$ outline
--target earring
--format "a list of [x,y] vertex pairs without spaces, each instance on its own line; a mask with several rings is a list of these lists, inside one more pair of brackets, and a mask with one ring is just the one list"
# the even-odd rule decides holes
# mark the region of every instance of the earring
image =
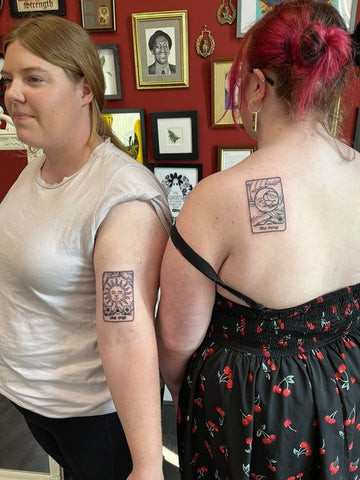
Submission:
[[261,110],[262,108],[262,104],[260,104],[259,108],[253,112],[250,108],[251,103],[256,102],[256,100],[250,100],[250,101],[248,104],[248,109],[251,114],[251,129],[254,133],[255,132],[257,131],[258,123],[258,114]]

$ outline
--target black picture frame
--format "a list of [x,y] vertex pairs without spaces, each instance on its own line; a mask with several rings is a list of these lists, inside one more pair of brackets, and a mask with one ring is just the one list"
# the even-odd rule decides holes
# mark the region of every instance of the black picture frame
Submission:
[[[147,147],[145,125],[145,113],[143,108],[125,108],[123,109],[106,109],[102,112],[104,116],[108,121],[111,126],[114,133],[121,140],[130,156],[137,160],[140,163],[144,163],[147,159]],[[136,141],[134,142],[135,137],[136,137]]]
[[357,120],[355,129],[354,144],[354,149],[360,152],[360,107],[357,112]]
[[66,11],[65,0],[53,0],[50,2],[54,5],[54,9],[50,4],[49,8],[43,9],[32,6],[31,7],[31,3],[34,3],[36,6],[36,2],[31,2],[24,0],[9,0],[10,11],[10,15],[14,18],[18,18],[30,16],[34,16],[36,14],[42,15],[47,14],[59,15],[66,16]]
[[103,32],[116,31],[116,23],[115,0],[80,0],[82,27],[89,32]]
[[95,44],[96,48],[98,51],[103,69],[104,76],[105,80],[105,98],[110,100],[111,99],[122,99],[122,91],[120,71],[119,53],[118,44],[112,43],[106,44]]
[[188,160],[197,159],[199,154],[198,139],[198,111],[168,111],[166,112],[150,112],[152,134],[153,152],[154,159],[159,160]]
[[202,178],[202,164],[166,163],[168,164],[160,163],[162,164],[156,163],[150,166],[151,169],[161,185],[167,197],[172,216],[175,221],[188,195]]

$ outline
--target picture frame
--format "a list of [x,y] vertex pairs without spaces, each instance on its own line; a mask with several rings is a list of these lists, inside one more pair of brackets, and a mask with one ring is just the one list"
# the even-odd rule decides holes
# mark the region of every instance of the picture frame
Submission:
[[[237,16],[236,35],[238,38],[243,37],[251,25],[265,14],[272,7],[270,6],[280,2],[282,0],[272,0],[271,5],[269,1],[258,0],[237,0]],[[353,32],[355,25],[357,6],[357,0],[329,0],[330,4],[337,8],[344,20],[346,26],[349,31]]]
[[122,109],[108,109],[103,111],[103,115],[110,125],[115,135],[120,139],[129,155],[140,163],[144,163],[147,158],[147,148],[145,130],[145,116],[144,109],[132,108],[126,108]]
[[105,99],[122,99],[122,92],[120,72],[119,53],[118,44],[110,44],[97,44],[95,45],[98,51],[100,58],[103,70],[105,82]]
[[357,112],[357,120],[355,129],[354,144],[354,149],[360,152],[360,107]]
[[[227,127],[234,127],[235,124],[231,110],[227,110],[228,104],[228,89],[227,80],[234,58],[226,57],[224,58],[220,58],[212,59],[211,66],[211,103],[212,127],[218,128]],[[237,120],[238,125],[242,123],[240,117]]]
[[[138,13],[132,14],[132,25],[135,67],[136,83],[136,89],[180,88],[189,86],[188,31],[187,10]],[[155,45],[158,45],[157,51]]]
[[[3,78],[0,74],[0,96],[1,98],[4,94],[4,87],[3,82],[4,84]],[[4,62],[4,56],[1,52],[0,54],[0,70],[1,72]]]
[[218,146],[218,157],[217,170],[220,171],[225,170],[234,166],[239,163],[250,155],[256,150],[255,146],[247,145],[234,145],[230,146]]
[[27,0],[9,0],[10,11],[10,15],[14,18],[18,18],[22,17],[31,16],[35,14],[41,14],[66,15],[66,11],[65,0],[53,0],[50,2],[30,2]]
[[198,158],[198,111],[172,111],[170,112],[150,112],[152,134],[153,152],[154,159],[159,160],[189,160]]
[[166,194],[173,219],[176,219],[188,195],[202,178],[202,165],[200,164],[193,165],[187,164],[169,164],[155,164],[151,166],[154,174],[160,183]]
[[116,31],[115,0],[80,0],[82,26],[85,30],[93,32],[112,31]]

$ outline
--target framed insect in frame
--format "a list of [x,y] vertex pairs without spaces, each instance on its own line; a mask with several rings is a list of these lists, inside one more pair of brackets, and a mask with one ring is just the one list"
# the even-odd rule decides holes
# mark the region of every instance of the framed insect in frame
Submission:
[[98,51],[103,70],[104,77],[105,81],[105,99],[121,99],[122,97],[121,79],[120,74],[119,55],[118,44],[97,44],[96,47]]

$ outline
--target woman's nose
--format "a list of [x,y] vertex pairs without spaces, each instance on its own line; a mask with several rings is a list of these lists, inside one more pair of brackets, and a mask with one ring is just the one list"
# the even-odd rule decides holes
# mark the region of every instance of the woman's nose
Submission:
[[13,79],[10,84],[7,85],[5,92],[5,100],[23,102],[25,98],[24,95],[21,81]]

